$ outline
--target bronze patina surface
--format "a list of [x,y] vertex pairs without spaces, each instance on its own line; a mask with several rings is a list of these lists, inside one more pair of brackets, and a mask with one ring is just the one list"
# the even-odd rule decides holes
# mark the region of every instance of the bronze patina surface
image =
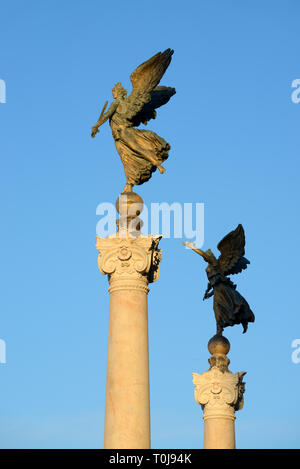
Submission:
[[243,227],[240,223],[237,228],[225,236],[217,246],[221,254],[217,260],[211,250],[203,251],[195,247],[190,243],[182,243],[193,250],[202,257],[208,264],[206,271],[209,282],[203,300],[214,296],[213,310],[214,310],[217,328],[217,334],[221,335],[225,327],[238,324],[242,324],[244,334],[248,326],[248,322],[254,322],[255,317],[246,300],[236,289],[236,285],[228,278],[228,275],[239,273],[246,268],[250,261],[244,257],[245,251],[245,235]]
[[174,87],[157,86],[169,66],[174,50],[168,49],[158,53],[148,60],[137,67],[130,77],[133,89],[131,93],[127,98],[127,92],[119,82],[112,89],[114,100],[106,112],[107,101],[105,104],[97,122],[92,128],[91,136],[94,137],[99,131],[99,127],[108,120],[111,128],[116,147],[124,166],[126,182],[123,192],[131,192],[133,185],[139,185],[149,180],[157,167],[161,174],[165,171],[162,164],[168,157],[170,146],[164,139],[151,130],[137,128],[141,123],[146,124],[151,119],[156,119],[156,109],[167,103],[176,92]]

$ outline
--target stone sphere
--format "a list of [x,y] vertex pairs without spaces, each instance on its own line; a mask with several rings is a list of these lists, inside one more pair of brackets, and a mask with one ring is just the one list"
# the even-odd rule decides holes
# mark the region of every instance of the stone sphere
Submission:
[[208,349],[211,355],[218,354],[227,355],[230,349],[230,344],[229,340],[225,337],[221,335],[215,335],[209,340],[208,345]]
[[[125,216],[130,215],[137,216],[142,212],[143,208],[143,200],[139,195],[134,192],[123,192],[118,198],[116,202],[116,208],[118,212],[121,216]],[[134,207],[133,206],[134,204],[138,204]]]

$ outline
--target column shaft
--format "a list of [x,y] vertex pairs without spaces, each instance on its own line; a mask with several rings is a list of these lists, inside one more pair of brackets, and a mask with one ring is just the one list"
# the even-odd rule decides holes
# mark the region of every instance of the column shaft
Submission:
[[150,448],[150,420],[149,387],[148,338],[147,293],[140,290],[117,290],[110,293],[109,330],[107,370],[104,448]]
[[234,419],[219,417],[221,418],[209,418],[205,419],[204,424],[204,449],[235,449],[235,428]]
[[108,275],[110,298],[109,326],[106,395],[104,445],[105,449],[145,449],[150,448],[150,417],[149,384],[148,333],[147,294],[149,290],[148,284],[156,281],[159,276],[159,264],[161,257],[161,250],[157,248],[161,236],[155,237],[151,235],[125,238],[119,235],[106,238],[97,238],[97,247],[99,251],[98,262],[99,268],[102,273]]

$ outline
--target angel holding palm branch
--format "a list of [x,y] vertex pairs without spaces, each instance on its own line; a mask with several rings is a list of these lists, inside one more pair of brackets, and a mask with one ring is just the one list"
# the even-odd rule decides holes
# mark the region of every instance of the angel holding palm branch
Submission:
[[167,48],[164,52],[160,52],[139,66],[130,76],[133,88],[131,93],[127,98],[127,92],[119,81],[112,90],[114,100],[106,112],[101,113],[99,120],[92,128],[91,136],[94,137],[99,132],[99,128],[104,122],[109,121],[116,147],[122,161],[125,170],[126,182],[123,192],[132,192],[133,185],[139,185],[149,180],[157,168],[163,174],[165,170],[161,164],[168,158],[170,146],[164,139],[151,130],[136,129],[141,123],[146,124],[151,119],[155,119],[156,115],[155,109],[167,103],[176,92],[174,88],[162,86],[157,86],[171,62],[173,50]]

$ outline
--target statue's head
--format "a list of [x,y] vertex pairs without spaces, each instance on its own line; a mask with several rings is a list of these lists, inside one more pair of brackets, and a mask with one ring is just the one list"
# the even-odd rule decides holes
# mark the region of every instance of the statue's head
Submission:
[[124,98],[127,94],[127,92],[125,88],[124,89],[120,82],[119,82],[117,83],[116,83],[112,90],[112,92],[114,99]]

